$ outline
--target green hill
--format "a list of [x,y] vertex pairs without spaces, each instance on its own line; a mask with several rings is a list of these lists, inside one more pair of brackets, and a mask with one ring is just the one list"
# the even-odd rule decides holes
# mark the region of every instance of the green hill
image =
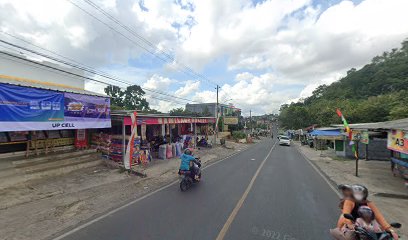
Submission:
[[405,40],[400,49],[393,49],[389,52],[385,52],[380,56],[374,57],[370,63],[358,70],[352,68],[347,72],[347,76],[338,81],[328,85],[322,85],[317,88],[310,97],[295,103],[281,105],[279,119],[285,127],[292,129],[302,128],[312,124],[317,124],[321,126],[327,126],[332,123],[341,123],[335,112],[335,108],[340,108],[350,123],[384,121],[408,117],[408,40]]

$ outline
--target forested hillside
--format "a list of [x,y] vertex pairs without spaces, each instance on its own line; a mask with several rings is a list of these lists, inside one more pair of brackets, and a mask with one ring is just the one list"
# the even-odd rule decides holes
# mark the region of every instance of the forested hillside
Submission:
[[340,108],[350,123],[384,121],[408,117],[408,40],[405,40],[400,49],[393,49],[389,52],[385,52],[380,56],[374,57],[371,62],[358,70],[352,68],[347,72],[347,76],[338,81],[328,85],[322,85],[317,88],[311,96],[296,103],[286,104],[281,106],[279,118],[284,127],[292,129],[299,129],[313,124],[317,124],[321,126],[327,126],[333,123],[340,123],[340,120],[336,114],[336,108]]

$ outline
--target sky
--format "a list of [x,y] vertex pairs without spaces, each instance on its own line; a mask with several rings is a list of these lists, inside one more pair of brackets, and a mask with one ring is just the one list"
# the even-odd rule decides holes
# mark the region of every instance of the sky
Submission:
[[[43,51],[20,40],[10,37],[12,35],[109,74],[129,83],[180,97],[187,100],[178,99],[147,91],[146,96],[152,108],[165,112],[173,108],[184,106],[190,99],[192,103],[216,101],[216,85],[220,86],[219,98],[221,103],[231,103],[242,109],[243,115],[248,115],[251,109],[254,114],[277,113],[281,104],[292,102],[309,96],[316,87],[322,84],[329,84],[342,78],[350,68],[359,68],[370,62],[374,56],[400,46],[401,42],[408,37],[408,0],[191,0],[91,0],[97,6],[127,26],[128,31],[82,0],[0,0],[0,38],[24,46]],[[90,81],[85,85],[88,90],[102,92],[105,85]],[[100,80],[108,81],[99,76],[89,76]],[[124,87],[121,83],[111,82]]]

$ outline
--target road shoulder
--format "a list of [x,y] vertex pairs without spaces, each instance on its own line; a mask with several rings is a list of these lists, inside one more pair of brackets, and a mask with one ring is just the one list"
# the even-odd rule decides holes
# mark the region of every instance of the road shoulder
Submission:
[[303,156],[334,189],[338,193],[335,189],[338,184],[353,184],[357,183],[362,184],[368,187],[370,194],[370,200],[374,201],[389,222],[399,222],[403,224],[403,228],[399,231],[405,236],[408,236],[408,209],[408,191],[404,186],[404,182],[401,178],[393,176],[390,170],[389,162],[379,161],[367,161],[361,160],[359,163],[359,177],[355,177],[355,161],[331,157],[324,151],[316,151],[306,146],[301,146],[295,142],[295,147]]
[[[163,187],[178,179],[177,172],[179,160],[173,159],[159,163],[146,170],[148,177],[144,178],[117,172],[117,170],[98,167],[80,170],[57,178],[50,178],[46,181],[38,181],[8,189],[0,190],[4,201],[0,201],[1,228],[0,235],[6,239],[50,239],[58,234],[86,222],[123,205]],[[256,144],[238,144],[227,142],[232,148],[217,147],[211,150],[202,150],[198,152],[205,164],[210,165],[246,150]],[[14,204],[9,203],[13,200]]]

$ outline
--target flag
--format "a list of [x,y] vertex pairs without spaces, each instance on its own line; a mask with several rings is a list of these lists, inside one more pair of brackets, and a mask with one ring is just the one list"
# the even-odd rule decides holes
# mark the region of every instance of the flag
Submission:
[[339,117],[341,117],[346,133],[348,133],[348,135],[351,141],[352,136],[352,132],[345,118],[340,110],[341,109],[336,109],[336,112]]
[[134,149],[134,142],[135,138],[137,135],[137,113],[136,111],[131,114],[132,125],[131,126],[131,135],[128,142],[126,150],[126,152],[124,160],[124,165],[125,169],[130,169],[133,157]]
[[353,140],[352,139],[352,131],[349,126],[344,116],[340,110],[341,109],[336,109],[336,112],[339,117],[341,117],[346,133],[348,133],[348,137],[350,141],[350,145],[352,145],[352,151],[353,151],[356,158],[358,158],[357,151]]

